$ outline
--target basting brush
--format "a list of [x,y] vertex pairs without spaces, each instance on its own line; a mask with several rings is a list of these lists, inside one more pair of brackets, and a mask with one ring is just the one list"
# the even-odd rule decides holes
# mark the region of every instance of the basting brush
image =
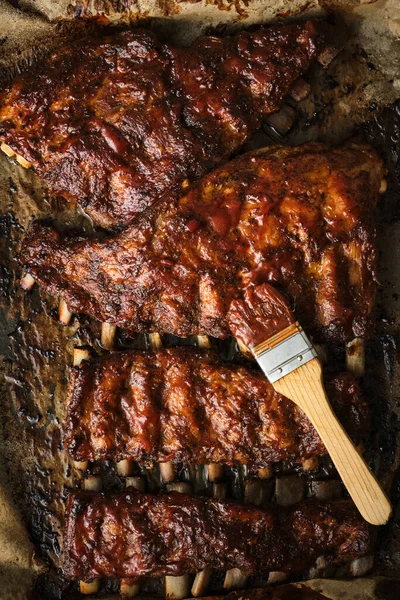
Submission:
[[232,301],[228,315],[230,328],[233,334],[250,349],[265,375],[277,391],[291,400],[303,410],[319,434],[341,478],[358,509],[365,520],[375,525],[385,524],[391,515],[391,505],[380,485],[333,412],[325,391],[322,376],[322,368],[315,349],[291,311],[285,299],[275,288],[268,284],[263,284],[247,290],[243,300]]

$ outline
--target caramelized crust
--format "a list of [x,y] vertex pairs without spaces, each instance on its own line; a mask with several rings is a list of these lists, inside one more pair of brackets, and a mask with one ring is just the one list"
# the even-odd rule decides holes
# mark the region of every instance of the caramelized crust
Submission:
[[375,292],[375,207],[384,170],[381,159],[369,146],[351,143],[336,149],[314,143],[294,148],[271,147],[241,156],[205,177],[176,203],[165,203],[142,216],[137,224],[125,232],[100,241],[62,237],[53,229],[36,223],[30,229],[22,249],[21,260],[24,266],[48,292],[64,297],[71,311],[82,312],[130,331],[169,333],[184,337],[193,334],[206,334],[221,338],[230,334],[227,316],[232,300],[242,297],[247,288],[267,282],[280,288],[293,303],[295,316],[315,339],[342,342],[369,335]]
[[174,492],[156,496],[130,489],[122,494],[109,496],[85,492],[71,494],[68,500],[64,544],[65,551],[64,574],[69,579],[91,580],[96,577],[117,578],[138,578],[145,576],[179,575],[200,570],[207,566],[223,570],[237,567],[245,574],[273,570],[298,572],[311,565],[322,554],[334,562],[350,560],[368,552],[371,542],[371,528],[361,517],[351,501],[320,502],[306,501],[287,508],[271,505],[261,508],[201,497],[194,497]]
[[[221,362],[214,353],[186,347],[160,350],[156,352],[133,351],[113,354],[100,359],[83,362],[81,366],[72,370],[69,391],[65,445],[74,460],[90,460],[131,458],[141,463],[164,462],[247,464],[251,467],[259,467],[282,460],[297,462],[310,456],[324,454],[326,450],[312,425],[299,408],[276,392],[268,381],[258,370]],[[348,372],[330,378],[327,382],[327,390],[335,411],[354,440],[358,443],[365,434],[369,424],[368,408],[353,377]]]
[[264,117],[278,108],[296,79],[308,69],[313,58],[325,47],[324,36],[318,33],[321,24],[310,22],[300,25],[277,26],[221,38],[206,36],[200,38],[189,48],[176,48],[162,44],[153,33],[140,29],[100,35],[67,45],[20,77],[0,95],[0,139],[33,164],[55,193],[81,205],[95,223],[105,228],[126,227],[140,211],[167,193],[170,199],[177,196],[185,179],[193,180],[227,159],[258,129]]

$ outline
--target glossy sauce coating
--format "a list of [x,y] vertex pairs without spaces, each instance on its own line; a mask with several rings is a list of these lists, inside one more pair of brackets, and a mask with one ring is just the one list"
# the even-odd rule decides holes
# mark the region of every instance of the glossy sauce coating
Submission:
[[237,567],[245,574],[274,570],[299,572],[309,566],[321,555],[334,562],[345,561],[364,555],[370,549],[372,533],[370,525],[364,521],[350,501],[321,502],[305,501],[286,508],[270,504],[263,508],[202,497],[195,497],[175,492],[159,495],[143,494],[132,488],[121,494],[108,496],[85,492],[71,494],[68,500],[64,541],[64,574],[69,579],[91,580],[96,577],[117,578],[138,578],[145,576],[179,575],[196,572],[207,566],[223,570]]
[[308,69],[313,58],[325,47],[324,36],[317,33],[321,24],[309,22],[302,25],[277,26],[220,38],[209,36],[200,37],[190,48],[176,48],[161,43],[152,32],[139,29],[100,35],[74,42],[56,51],[46,60],[27,71],[0,95],[0,138],[31,163],[55,193],[81,205],[95,223],[106,228],[125,228],[143,209],[167,194],[170,199],[177,197],[183,182],[193,181],[216,165],[225,161],[258,129],[264,117],[279,107],[296,79]]
[[[66,449],[75,460],[88,460],[132,458],[142,464],[169,461],[200,464],[215,463],[233,464],[239,463],[258,468],[283,459],[295,463],[312,455],[322,455],[326,451],[314,428],[299,408],[276,392],[266,378],[257,370],[220,361],[213,352],[187,348],[172,348],[155,351],[135,351],[116,353],[99,359],[83,362],[81,366],[72,370],[69,389],[65,442]],[[327,379],[327,391],[337,414],[356,443],[366,435],[369,424],[369,412],[355,379],[347,372]]]
[[243,299],[239,300],[234,300],[231,304],[228,315],[229,326],[233,335],[244,343],[248,347],[252,349],[284,330],[295,322],[294,316],[290,309],[286,300],[274,287],[264,282],[263,284],[249,288],[245,291]]
[[270,147],[238,157],[205,177],[177,202],[160,205],[142,215],[137,224],[121,234],[100,241],[63,237],[51,228],[36,223],[30,229],[22,247],[21,262],[46,291],[64,298],[71,311],[87,313],[97,319],[117,325],[129,331],[169,333],[184,337],[193,334],[206,334],[221,338],[231,333],[227,317],[232,300],[241,299],[245,290],[267,282],[281,290],[294,308],[295,317],[315,340],[348,341],[354,337],[365,337],[369,335],[376,287],[375,208],[384,171],[382,161],[370,146],[352,143],[333,149],[316,142],[297,147]]

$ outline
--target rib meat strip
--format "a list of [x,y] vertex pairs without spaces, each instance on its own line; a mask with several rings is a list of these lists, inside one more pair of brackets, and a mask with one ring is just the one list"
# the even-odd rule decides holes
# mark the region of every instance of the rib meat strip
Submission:
[[266,282],[278,287],[292,303],[296,317],[315,340],[348,341],[355,337],[367,337],[370,331],[375,294],[376,249],[375,244],[375,208],[384,171],[382,161],[370,146],[352,143],[332,149],[317,142],[297,147],[270,147],[238,157],[205,177],[178,201],[161,205],[143,214],[138,223],[126,231],[103,240],[83,239],[59,235],[53,228],[37,223],[30,228],[22,248],[21,262],[46,291],[64,298],[71,311],[86,313],[99,320],[117,325],[128,331],[169,333],[184,337],[205,334],[223,338],[231,333],[227,317],[232,300],[241,298],[246,290]]
[[267,27],[222,38],[207,36],[199,37],[190,48],[177,48],[161,43],[152,32],[140,29],[97,35],[66,45],[16,79],[14,83],[0,94],[0,139],[30,162],[55,193],[81,205],[95,223],[105,228],[126,227],[140,211],[168,193],[169,199],[178,196],[181,188],[230,157],[260,126],[264,117],[277,110],[297,78],[308,70],[312,61],[327,47],[321,22],[308,22],[304,24]]
[[[80,367],[72,370],[69,389],[65,445],[72,457],[77,461],[131,458],[140,463],[164,462],[245,464],[257,468],[282,460],[296,462],[314,455],[323,455],[326,451],[317,433],[303,412],[290,401],[277,393],[262,373],[253,368],[221,362],[213,352],[183,347],[151,351],[132,351],[112,354],[98,359],[83,362]],[[358,386],[351,374],[344,373],[327,378],[327,391],[336,412],[355,442],[359,442],[366,433],[369,425],[369,413]]]
[[138,578],[145,576],[181,575],[188,572],[196,572],[208,566],[223,570],[237,567],[245,574],[273,570],[298,572],[309,566],[322,554],[333,562],[346,561],[364,555],[370,548],[372,534],[370,525],[363,520],[352,503],[346,500],[327,502],[305,501],[290,507],[281,507],[271,504],[262,508],[202,497],[195,497],[175,492],[159,495],[143,494],[132,488],[123,493],[107,496],[90,492],[72,493],[68,499],[64,543],[65,560],[64,573],[68,579],[90,580],[96,577],[117,578]]

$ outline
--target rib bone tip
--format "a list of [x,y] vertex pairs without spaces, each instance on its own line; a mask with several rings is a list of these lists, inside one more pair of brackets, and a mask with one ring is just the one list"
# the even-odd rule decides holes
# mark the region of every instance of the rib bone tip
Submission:
[[100,579],[98,578],[89,583],[83,582],[85,581],[80,581],[80,592],[85,595],[97,593],[99,591],[100,587]]
[[175,470],[174,466],[172,462],[167,462],[165,463],[159,463],[160,473],[162,479],[164,483],[168,483],[174,481],[175,477]]
[[223,585],[224,589],[241,589],[246,583],[247,579],[238,568],[233,568],[226,572],[225,580]]
[[258,470],[258,477],[261,479],[269,479],[273,477],[274,473],[273,467],[270,465],[268,465],[259,469]]
[[13,157],[15,154],[15,152],[11,147],[4,143],[2,143],[0,147],[3,152],[9,157]]
[[84,489],[87,491],[97,492],[101,492],[102,488],[102,482],[100,477],[96,476],[90,476],[84,480],[83,485]]
[[59,304],[58,312],[59,320],[63,325],[67,325],[71,322],[72,314],[68,308],[67,304],[65,300],[61,298]]
[[118,475],[125,477],[132,475],[133,469],[133,462],[128,459],[124,459],[118,462],[117,461],[116,467]]
[[205,567],[204,569],[196,574],[191,590],[192,595],[195,597],[200,597],[204,595],[211,581],[212,575],[212,569],[209,567]]
[[365,341],[360,338],[356,338],[349,342],[346,346],[346,367],[348,371],[352,373],[356,377],[362,377],[365,372]]
[[307,472],[308,471],[312,471],[318,469],[319,465],[319,461],[317,456],[312,456],[302,461],[302,465],[303,471]]
[[199,348],[211,348],[211,343],[209,337],[206,335],[198,335],[197,338],[197,343]]
[[210,482],[216,482],[222,479],[224,475],[223,465],[216,463],[212,463],[207,466],[208,478]]
[[28,169],[31,167],[31,163],[26,160],[25,158],[20,155],[17,154],[16,157],[17,162],[18,162],[23,168]]
[[151,348],[156,350],[162,347],[162,339],[160,335],[161,334],[154,332],[156,333],[152,333],[148,334],[148,338],[149,342]]
[[89,360],[90,356],[89,350],[84,348],[74,348],[73,355],[73,365],[77,367],[85,360]]
[[112,350],[115,344],[116,330],[116,326],[110,323],[104,322],[101,328],[101,343],[103,347],[107,350]]
[[29,273],[26,273],[22,278],[20,282],[20,285],[24,291],[30,291],[34,285],[35,284],[35,280],[33,276]]
[[387,190],[387,182],[386,178],[383,178],[381,181],[379,192],[379,194],[383,195]]
[[140,589],[140,585],[136,583],[126,583],[121,581],[120,588],[120,593],[123,598],[131,598],[135,596],[139,593]]
[[166,576],[165,580],[166,586],[166,597],[171,600],[182,600],[188,597],[190,593],[191,586],[190,585],[190,574],[186,574],[184,575],[175,577],[171,576]]
[[253,357],[252,353],[246,345],[238,339],[237,340],[237,345],[240,352],[247,357],[251,358]]

